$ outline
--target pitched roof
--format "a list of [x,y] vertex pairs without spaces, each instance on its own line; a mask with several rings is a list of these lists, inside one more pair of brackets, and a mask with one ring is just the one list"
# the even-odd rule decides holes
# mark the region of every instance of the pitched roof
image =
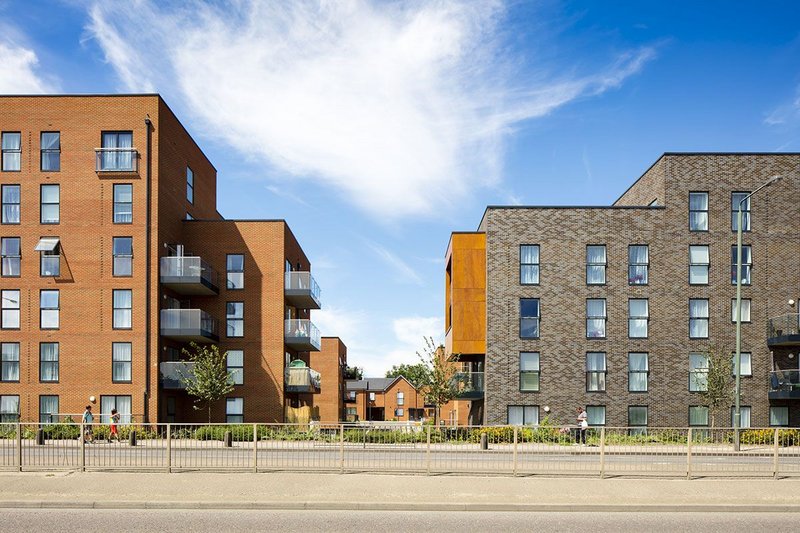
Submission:
[[406,379],[401,376],[391,378],[366,378],[359,380],[346,380],[346,386],[347,390],[385,391],[394,383],[399,379]]

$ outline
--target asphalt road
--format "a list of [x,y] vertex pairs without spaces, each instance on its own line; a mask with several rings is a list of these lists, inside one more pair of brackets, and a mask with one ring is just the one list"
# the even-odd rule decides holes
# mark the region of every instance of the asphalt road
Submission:
[[512,512],[318,511],[188,510],[107,510],[3,509],[0,525],[0,532],[36,531],[85,532],[95,531],[120,533],[137,531],[228,532],[275,531],[306,533],[316,531],[371,531],[426,532],[457,531],[462,532],[509,531],[610,532],[675,531],[736,532],[769,531],[773,533],[797,531],[796,517],[778,513],[635,513],[620,512],[604,513],[560,512],[538,513]]

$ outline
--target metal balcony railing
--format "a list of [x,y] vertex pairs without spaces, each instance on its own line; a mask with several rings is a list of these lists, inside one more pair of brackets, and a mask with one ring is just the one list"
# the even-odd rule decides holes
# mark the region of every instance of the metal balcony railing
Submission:
[[192,379],[195,363],[190,361],[171,361],[167,362],[161,362],[159,366],[160,374],[160,381],[163,389],[181,390],[186,388],[186,382]]
[[306,309],[321,309],[321,291],[319,286],[310,272],[285,272],[285,294],[287,299],[295,303],[298,307]]
[[96,148],[96,172],[138,172],[138,151],[133,148]]
[[286,392],[318,392],[321,387],[321,374],[313,369],[306,367],[287,367],[285,370],[285,388]]
[[218,323],[216,319],[204,311],[197,309],[162,309],[160,317],[161,319],[161,335],[185,341],[216,341],[219,339],[218,332]]
[[770,380],[769,399],[800,399],[800,370],[779,370],[770,372]]
[[483,397],[485,389],[484,380],[484,372],[458,372],[453,375],[452,382],[457,391],[458,396],[464,398],[478,398]]
[[772,318],[767,321],[767,335],[768,343],[772,345],[791,344],[800,344],[800,314],[789,314]]
[[294,348],[303,351],[319,351],[321,347],[321,336],[317,327],[309,319],[287,319],[285,322],[285,343]]
[[160,279],[162,284],[167,285],[182,294],[218,294],[218,274],[211,266],[199,257],[191,256],[176,257],[172,255],[160,258]]

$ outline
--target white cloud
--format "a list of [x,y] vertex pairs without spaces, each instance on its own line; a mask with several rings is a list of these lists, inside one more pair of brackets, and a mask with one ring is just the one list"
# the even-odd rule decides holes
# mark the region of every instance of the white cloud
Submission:
[[37,72],[38,66],[38,58],[35,52],[31,49],[8,40],[0,40],[0,94],[35,94],[55,92],[55,86],[52,82],[47,80]]
[[374,251],[377,256],[387,264],[399,277],[401,281],[414,284],[422,287],[424,283],[417,271],[395,254],[384,247],[376,243],[367,241],[367,245]]
[[772,110],[764,119],[764,123],[769,126],[775,126],[785,124],[800,118],[800,87],[797,88],[795,100],[781,105]]
[[[541,74],[520,75],[516,58],[508,57],[501,23],[506,11],[502,1],[462,2],[451,0],[403,3],[348,1],[259,2],[254,0],[163,5],[147,0],[137,0],[123,11],[111,2],[96,2],[90,9],[89,33],[94,36],[127,90],[138,91],[156,89],[182,102],[207,130],[251,158],[265,160],[288,178],[312,179],[336,190],[364,210],[383,220],[435,213],[454,206],[475,187],[499,181],[504,141],[519,122],[546,114],[577,98],[596,95],[618,86],[654,55],[649,48],[623,54],[601,73],[556,78]],[[547,65],[534,65],[525,72],[546,73]]]

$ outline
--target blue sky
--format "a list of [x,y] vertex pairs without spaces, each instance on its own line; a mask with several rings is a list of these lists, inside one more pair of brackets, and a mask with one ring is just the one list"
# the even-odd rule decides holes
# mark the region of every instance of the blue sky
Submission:
[[323,292],[324,309],[313,315],[324,335],[340,335],[348,346],[350,363],[365,367],[369,375],[380,375],[393,364],[415,361],[425,335],[443,335],[443,257],[451,230],[475,230],[486,204],[609,204],[664,151],[800,151],[800,5],[796,2],[507,2],[486,0],[478,2],[177,2],[134,0],[127,3],[82,1],[38,2],[0,0],[0,93],[55,93],[160,92],[218,168],[219,211],[227,218],[286,218],[308,254]]

